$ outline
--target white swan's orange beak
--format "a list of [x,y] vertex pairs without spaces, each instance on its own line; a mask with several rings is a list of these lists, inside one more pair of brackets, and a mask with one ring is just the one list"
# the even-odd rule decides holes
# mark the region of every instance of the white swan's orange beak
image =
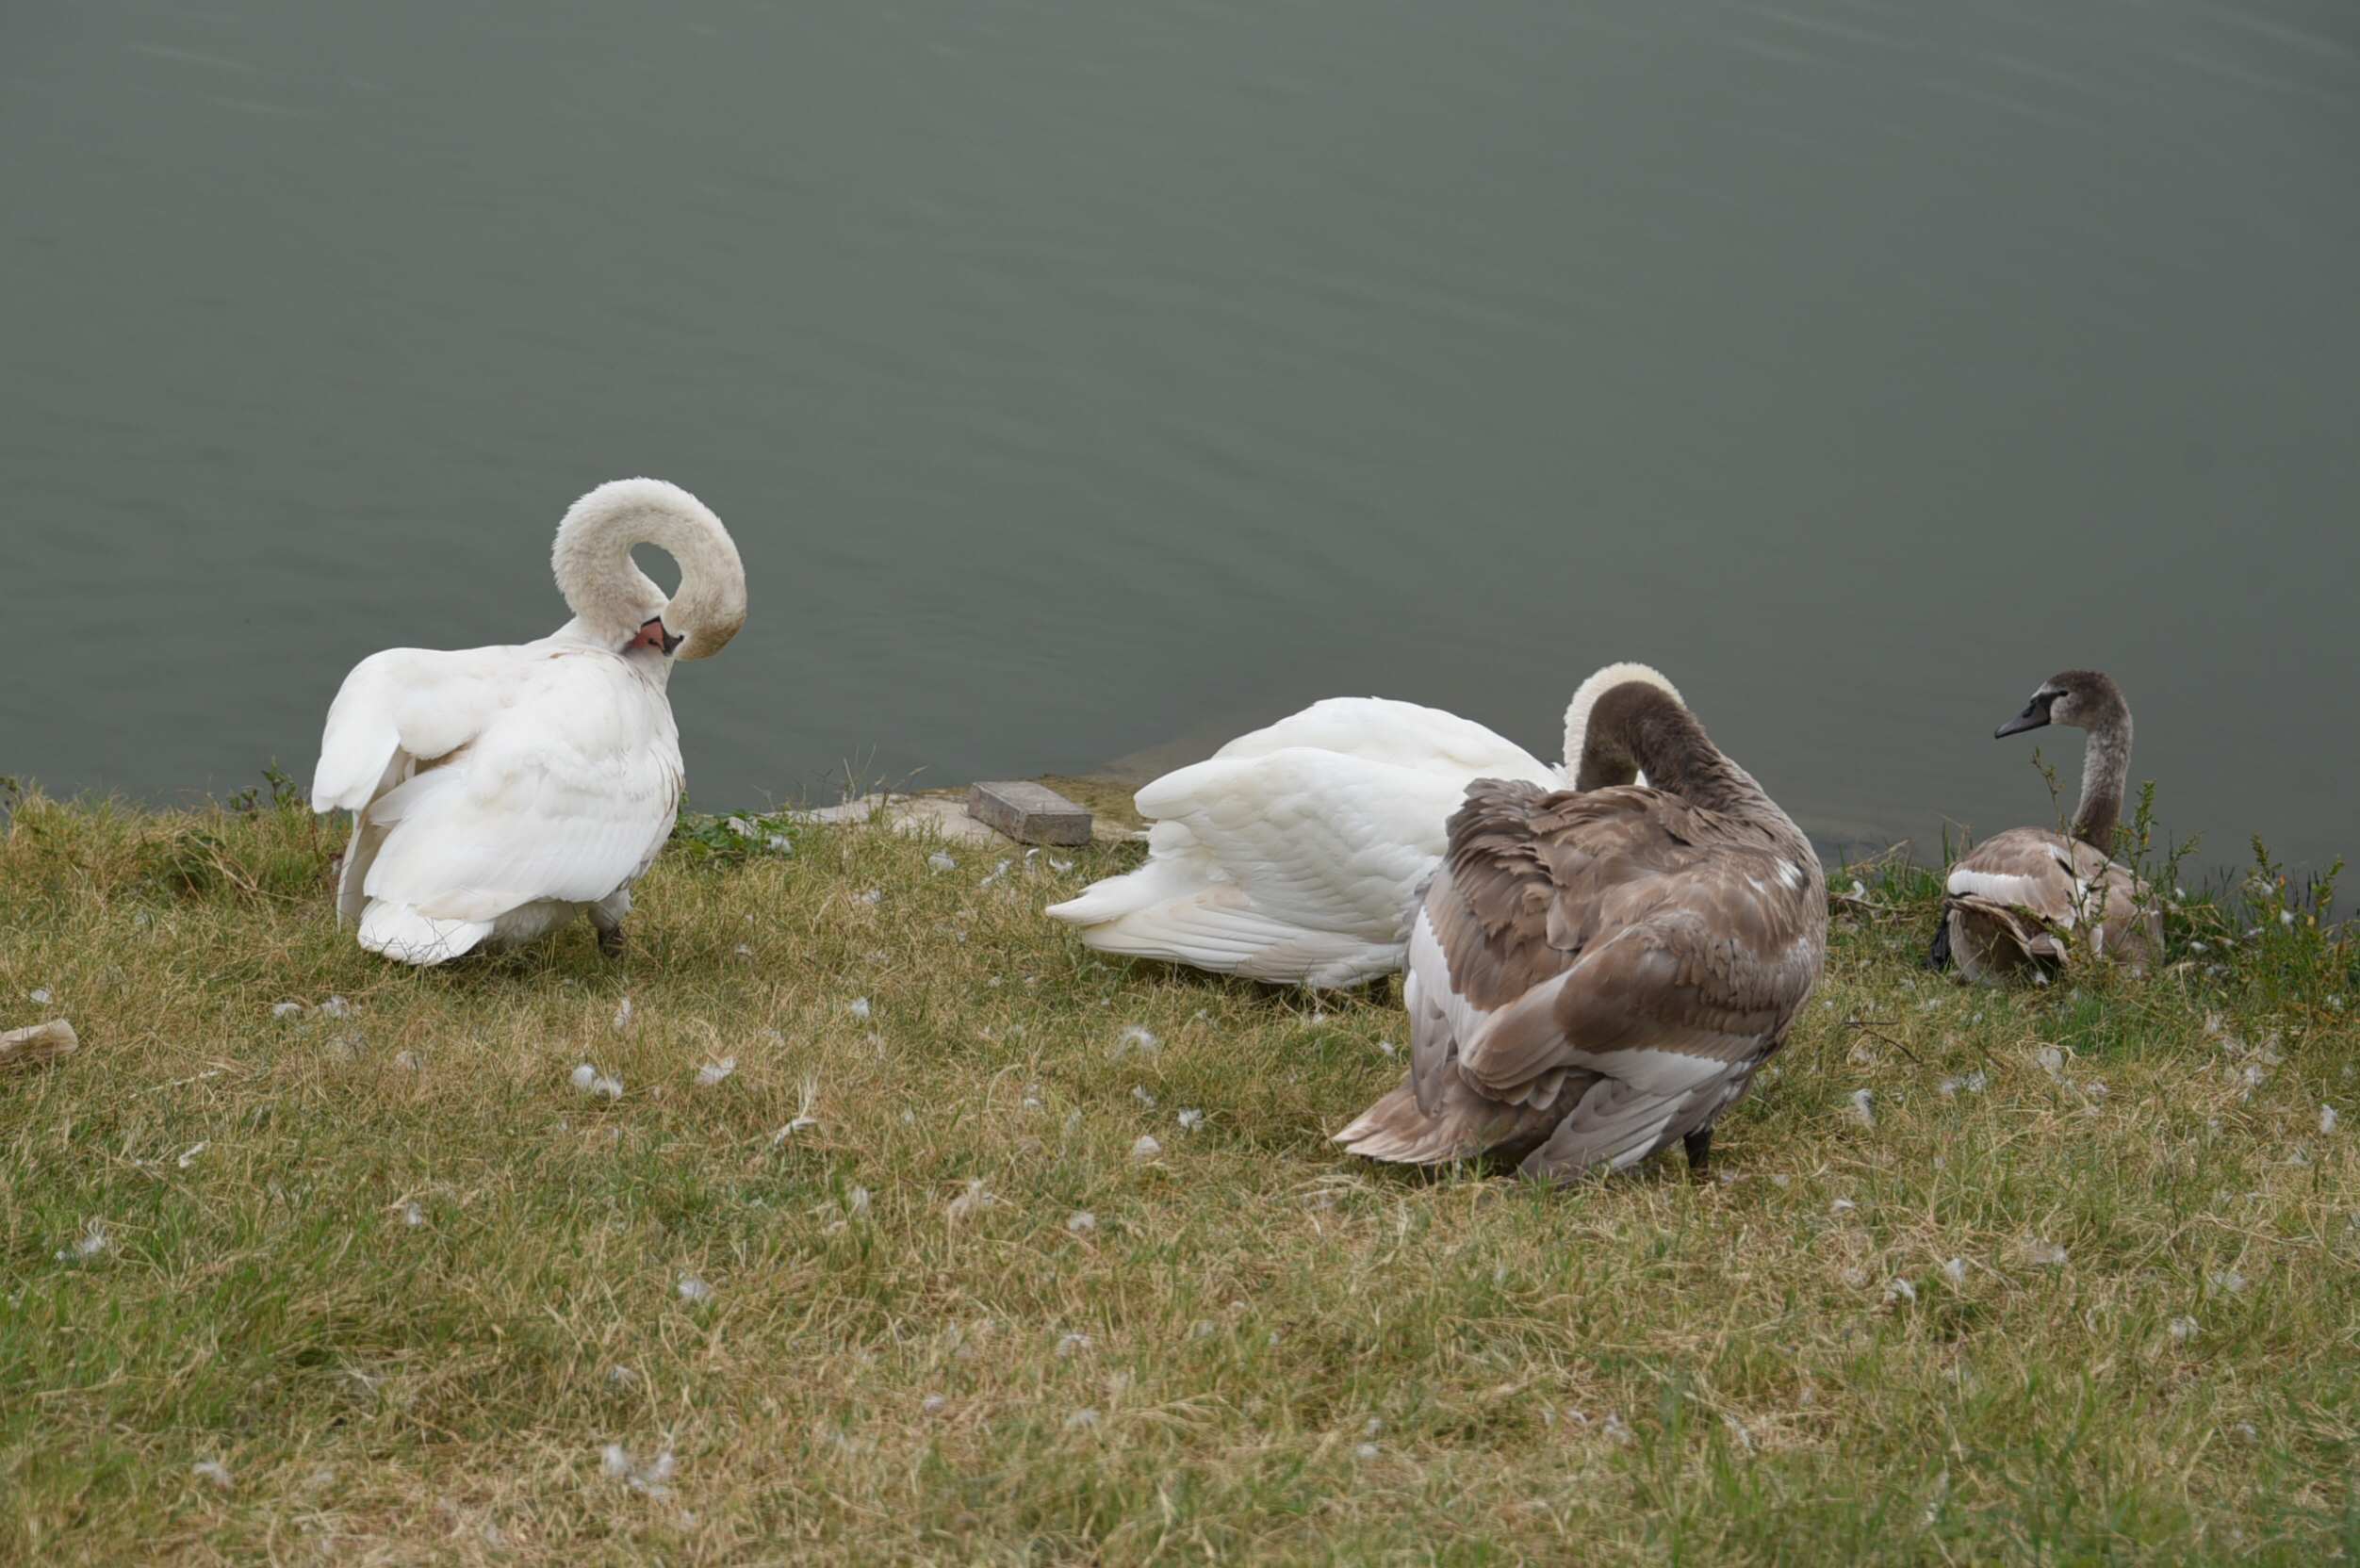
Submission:
[[665,656],[670,656],[683,640],[681,636],[669,633],[664,626],[659,615],[645,622],[637,634],[625,647],[625,651],[634,647],[648,647]]

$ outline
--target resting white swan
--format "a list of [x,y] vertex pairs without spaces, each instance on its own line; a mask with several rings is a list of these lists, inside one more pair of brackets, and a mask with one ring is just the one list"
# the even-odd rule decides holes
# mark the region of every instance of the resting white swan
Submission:
[[[312,796],[316,810],[351,809],[355,823],[338,884],[338,920],[355,923],[362,946],[409,963],[439,963],[481,946],[527,943],[587,911],[609,950],[618,948],[631,885],[652,862],[672,830],[684,773],[665,689],[674,658],[711,657],[740,629],[746,611],[742,564],[720,519],[684,489],[652,479],[607,482],[574,503],[559,526],[552,556],[556,580],[575,618],[533,644],[450,651],[395,648],[370,656],[349,674],[329,711]],[[642,542],[666,549],[681,570],[680,592],[669,599],[630,557]]]
[[[1445,852],[1448,823],[1472,779],[1491,776],[1561,789],[1570,776],[1480,725],[1438,710],[1380,698],[1331,698],[1225,744],[1212,759],[1161,776],[1137,792],[1137,808],[1152,821],[1148,861],[1136,872],[1101,881],[1046,913],[1082,927],[1082,940],[1099,951],[1167,960],[1274,983],[1336,988],[1359,985],[1402,967],[1413,895]],[[1643,666],[1615,663],[1584,681],[1566,711],[1565,756],[1575,761],[1598,694],[1635,675],[1662,680]]]

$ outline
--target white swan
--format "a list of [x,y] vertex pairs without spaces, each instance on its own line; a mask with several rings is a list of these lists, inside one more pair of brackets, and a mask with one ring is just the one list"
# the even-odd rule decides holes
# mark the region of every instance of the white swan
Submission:
[[[1138,810],[1152,821],[1147,862],[1135,872],[1098,882],[1046,913],[1081,927],[1082,941],[1102,952],[1162,959],[1274,983],[1336,988],[1359,985],[1402,967],[1413,897],[1447,848],[1447,825],[1472,779],[1492,776],[1562,789],[1569,776],[1479,724],[1438,710],[1381,698],[1331,698],[1227,743],[1210,760],[1165,775],[1137,792]],[[1663,679],[1643,666],[1614,663],[1584,681],[1566,711],[1565,755],[1576,761],[1596,695],[1624,679]]]
[[[559,526],[552,557],[556,580],[575,618],[537,643],[454,651],[393,648],[367,658],[348,675],[329,711],[312,792],[315,810],[351,809],[355,819],[338,886],[338,921],[356,923],[362,946],[412,964],[438,963],[480,947],[530,942],[587,911],[609,951],[618,948],[631,885],[652,862],[672,830],[684,773],[665,688],[674,659],[711,657],[740,629],[746,612],[742,563],[719,518],[683,488],[650,479],[604,483],[573,504]],[[630,557],[642,542],[666,549],[681,570],[680,592],[668,600]]]

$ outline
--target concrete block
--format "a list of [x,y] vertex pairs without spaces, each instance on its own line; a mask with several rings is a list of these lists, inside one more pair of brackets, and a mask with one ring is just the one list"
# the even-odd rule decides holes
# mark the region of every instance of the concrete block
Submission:
[[1092,836],[1090,811],[1041,785],[1024,781],[976,782],[970,787],[967,807],[968,815],[1022,842],[1069,846],[1090,843]]

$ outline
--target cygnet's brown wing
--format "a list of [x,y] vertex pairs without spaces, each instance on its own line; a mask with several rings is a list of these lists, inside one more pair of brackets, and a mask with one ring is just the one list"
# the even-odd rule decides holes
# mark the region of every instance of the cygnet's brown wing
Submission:
[[[1451,826],[1451,849],[1423,906],[1410,943],[1413,1091],[1434,1126],[1421,1144],[1429,1159],[1463,1157],[1467,1134],[1491,1135],[1495,1153],[1531,1152],[1526,1168],[1537,1175],[1630,1164],[1702,1127],[1743,1093],[1758,1062],[1778,1045],[1818,976],[1824,956],[1826,907],[1817,864],[1800,837],[1693,808],[1676,797],[1639,787],[1557,793],[1479,782]],[[1500,1114],[1513,1107],[1514,1138],[1499,1138]],[[1452,1114],[1451,1087],[1472,1102]]]
[[[1532,810],[1550,794],[1532,784],[1489,779],[1473,782],[1449,827],[1453,847],[1431,879],[1415,916],[1403,996],[1410,1018],[1411,1068],[1407,1081],[1335,1137],[1352,1152],[1393,1163],[1435,1164],[1490,1153],[1516,1159],[1548,1138],[1564,1108],[1544,1096],[1521,1106],[1494,1100],[1468,1084],[1459,1072],[1457,1040],[1516,993],[1519,972],[1549,972],[1556,961],[1547,941],[1550,882],[1532,827]],[[1439,922],[1470,955],[1465,983],[1454,982],[1436,927]],[[1462,876],[1479,890],[1472,901],[1459,890]]]
[[2150,960],[2161,950],[2161,914],[2150,891],[2129,869],[2112,862],[2093,846],[2043,828],[2017,828],[2001,833],[1978,845],[1953,867],[1946,883],[1945,919],[1950,921],[1953,956],[1968,978],[1981,978],[2040,960],[2068,967],[2077,956]]

